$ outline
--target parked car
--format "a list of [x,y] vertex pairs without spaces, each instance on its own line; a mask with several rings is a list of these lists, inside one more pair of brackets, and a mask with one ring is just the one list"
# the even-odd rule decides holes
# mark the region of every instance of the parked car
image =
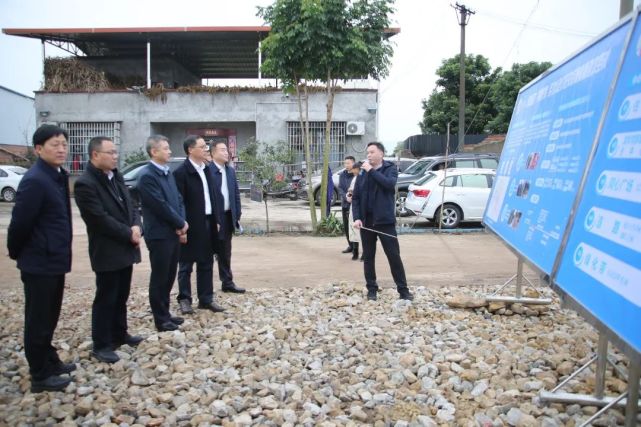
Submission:
[[415,182],[430,172],[444,168],[447,160],[447,168],[475,168],[496,169],[498,165],[499,156],[491,153],[458,153],[447,156],[437,156],[423,157],[406,169],[404,173],[399,174],[396,187],[397,194],[396,199],[396,212],[397,216],[408,216],[412,213],[405,208],[409,185]]
[[404,172],[404,171],[416,162],[417,162],[417,158],[403,158],[389,157],[385,157],[384,160],[388,160],[396,164],[400,173]]
[[[126,186],[128,187],[134,205],[138,207],[140,206],[140,199],[137,187],[138,176],[142,170],[142,168],[148,164],[149,160],[134,163],[123,168],[121,172]],[[168,166],[172,172],[180,166],[184,162],[185,158],[183,156],[169,159]]]
[[23,167],[10,165],[0,165],[0,196],[4,201],[9,202],[15,201],[16,194],[19,183],[24,175],[27,171],[27,169]]
[[410,186],[405,206],[414,213],[434,222],[441,221],[442,228],[450,229],[455,228],[462,222],[481,221],[485,210],[496,171],[489,169],[471,168],[449,169],[432,171]]
[[[320,198],[321,180],[322,178],[320,174],[312,176],[311,180],[312,190],[313,195],[316,205],[320,205]],[[332,205],[336,204],[340,202],[338,189],[339,181],[340,174],[345,170],[342,168],[332,174],[332,182],[334,187],[332,195]],[[301,189],[302,194],[304,197],[307,192],[307,184],[305,183]]]

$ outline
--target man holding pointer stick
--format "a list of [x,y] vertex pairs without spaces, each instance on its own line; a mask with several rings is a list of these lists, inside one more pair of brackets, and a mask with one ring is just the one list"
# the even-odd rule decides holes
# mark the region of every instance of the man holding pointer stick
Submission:
[[401,299],[410,300],[414,298],[407,285],[404,267],[400,255],[400,249],[396,234],[395,199],[395,189],[398,173],[396,166],[392,163],[384,160],[384,146],[379,142],[370,142],[367,147],[367,162],[363,163],[362,168],[365,172],[357,181],[352,198],[352,212],[354,219],[354,228],[361,230],[361,238],[363,251],[364,271],[369,300],[376,300],[378,288],[376,280],[375,264],[376,242],[379,238],[388,261],[397,290]]

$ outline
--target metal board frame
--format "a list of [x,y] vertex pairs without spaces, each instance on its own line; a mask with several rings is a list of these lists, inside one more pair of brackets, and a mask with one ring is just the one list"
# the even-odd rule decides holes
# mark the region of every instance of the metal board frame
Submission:
[[[574,199],[550,275],[551,288],[562,298],[563,306],[574,310],[589,323],[595,327],[599,333],[599,343],[597,355],[558,386],[551,392],[542,392],[540,396],[542,400],[570,402],[603,406],[602,410],[586,421],[583,425],[588,425],[602,413],[617,404],[626,406],[626,426],[636,426],[639,404],[639,381],[641,373],[641,354],[589,310],[560,287],[555,281],[560,267],[575,220],[576,213],[583,196],[590,169],[596,155],[600,138],[621,72],[625,57],[641,11],[640,6],[578,51],[544,73],[519,91],[519,95],[525,90],[550,74],[583,51],[596,44],[608,34],[629,23],[630,27],[623,46],[614,76],[611,82],[603,109],[582,174],[578,190]],[[611,342],[629,358],[630,366],[628,377],[628,391],[615,398],[604,397],[604,378],[607,361],[607,352],[608,342]],[[595,361],[597,362],[597,377],[595,397],[567,393],[558,393],[560,388]],[[546,274],[540,267],[528,260],[521,251],[505,240],[486,223],[486,229],[501,239],[519,260],[517,275],[522,274],[522,263],[527,262],[534,270]],[[519,289],[517,283],[517,299]]]

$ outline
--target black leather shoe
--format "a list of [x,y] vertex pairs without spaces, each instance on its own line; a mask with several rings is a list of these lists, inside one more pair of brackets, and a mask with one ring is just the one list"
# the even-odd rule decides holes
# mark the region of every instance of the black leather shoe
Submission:
[[204,304],[198,304],[198,308],[201,309],[209,310],[215,313],[224,312],[225,310],[222,306],[218,305],[215,301],[210,303]]
[[127,334],[124,339],[123,344],[130,345],[128,346],[134,347],[138,345],[144,340],[141,336],[131,335]]
[[377,299],[377,291],[373,290],[369,290],[367,294],[367,299],[371,301],[376,301]]
[[170,321],[168,321],[161,324],[162,325],[157,325],[157,330],[161,332],[166,331],[173,331],[179,329],[179,327],[174,323]]
[[31,393],[39,393],[45,391],[62,391],[70,384],[71,380],[70,378],[65,378],[55,375],[53,375],[43,380],[32,381],[31,386]]
[[194,313],[194,311],[189,300],[185,299],[179,301],[179,305],[181,313],[184,314],[190,314]]
[[351,253],[353,250],[351,246],[348,246],[344,251],[343,249],[342,253]]
[[92,350],[91,355],[97,359],[102,362],[109,363],[114,363],[120,360],[119,356],[113,351],[108,349],[104,349],[100,350]]
[[412,301],[414,299],[414,295],[410,292],[409,291],[405,291],[405,292],[400,293],[399,298],[400,299]]
[[231,285],[223,286],[222,289],[223,292],[232,293],[244,293],[247,291],[243,288],[237,287],[236,285],[232,283]]
[[171,316],[170,319],[170,321],[176,325],[181,325],[184,323],[184,319],[182,317],[176,316]]
[[66,363],[60,362],[53,370],[53,375],[58,375],[69,374],[75,370],[76,370],[76,365],[73,363]]

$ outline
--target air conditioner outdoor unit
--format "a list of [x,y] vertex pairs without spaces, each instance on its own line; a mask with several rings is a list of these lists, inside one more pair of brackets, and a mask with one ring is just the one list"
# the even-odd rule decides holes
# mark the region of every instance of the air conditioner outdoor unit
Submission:
[[365,133],[365,123],[363,122],[358,122],[354,121],[352,122],[347,122],[346,127],[346,135],[364,135]]

